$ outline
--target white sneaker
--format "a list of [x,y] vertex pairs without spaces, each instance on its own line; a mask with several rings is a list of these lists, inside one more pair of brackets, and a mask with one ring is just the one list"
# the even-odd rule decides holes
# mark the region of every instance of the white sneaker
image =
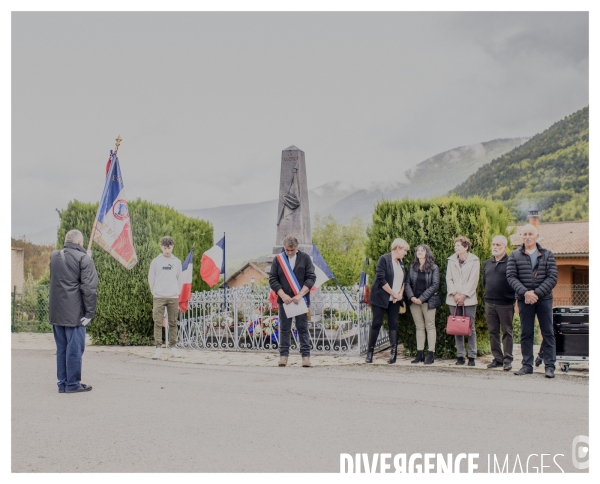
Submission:
[[172,357],[174,358],[178,358],[180,357],[179,353],[178,353],[176,348],[172,347],[171,349],[170,347],[170,352]]
[[153,360],[159,359],[161,355],[161,347],[157,347],[153,356],[152,357]]

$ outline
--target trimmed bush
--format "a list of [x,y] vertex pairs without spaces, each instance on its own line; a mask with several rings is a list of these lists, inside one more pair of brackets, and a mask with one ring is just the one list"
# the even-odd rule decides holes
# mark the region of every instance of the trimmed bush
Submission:
[[[390,201],[382,200],[374,209],[372,225],[368,227],[367,255],[372,261],[369,267],[371,280],[373,280],[377,260],[382,255],[389,252],[392,241],[398,237],[405,239],[411,247],[404,260],[407,268],[414,260],[416,247],[422,243],[430,246],[435,257],[436,264],[440,267],[440,285],[439,294],[442,300],[442,306],[436,310],[437,341],[435,351],[437,357],[450,358],[456,356],[454,336],[449,336],[445,334],[446,321],[449,311],[445,301],[447,293],[445,277],[448,257],[454,253],[454,238],[461,235],[471,239],[473,246],[470,251],[480,258],[482,272],[484,261],[491,256],[491,241],[494,235],[502,234],[508,238],[507,227],[511,221],[510,211],[500,203],[489,201],[477,197],[466,199],[453,196],[422,200],[411,200],[407,199]],[[477,293],[478,302],[475,321],[478,343],[478,354],[489,353],[489,336],[485,318],[484,291],[481,272]],[[404,346],[406,354],[416,354],[415,326],[409,309],[406,314],[399,316],[399,340]]]
[[[139,200],[128,201],[134,244],[138,259],[137,265],[128,271],[112,257],[97,245],[92,246],[94,260],[99,278],[97,314],[87,329],[94,344],[121,345],[153,345],[152,295],[149,289],[147,278],[150,262],[161,252],[159,241],[162,236],[169,235],[174,238],[175,244],[173,253],[183,262],[195,241],[196,245],[194,253],[192,291],[208,290],[208,286],[202,280],[199,275],[201,254],[213,245],[213,228],[209,222],[187,217],[171,208]],[[65,210],[58,210],[60,218],[60,226],[58,232],[57,248],[62,248],[65,235],[69,230],[78,229],[84,234],[84,246],[87,247],[98,205],[76,201],[71,201]]]

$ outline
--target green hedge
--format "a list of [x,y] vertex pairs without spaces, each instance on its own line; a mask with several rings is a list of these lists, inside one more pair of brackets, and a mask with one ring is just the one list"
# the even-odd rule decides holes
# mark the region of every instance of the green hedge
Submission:
[[[391,242],[398,237],[405,239],[411,247],[404,262],[413,263],[416,248],[421,242],[430,246],[440,269],[440,295],[443,304],[436,312],[436,326],[437,332],[436,355],[442,358],[448,358],[456,356],[454,337],[445,334],[446,318],[450,314],[445,302],[447,292],[445,278],[448,257],[454,253],[454,238],[461,235],[469,237],[473,244],[471,251],[481,259],[481,272],[485,260],[491,256],[491,239],[499,233],[508,237],[507,227],[511,221],[510,211],[500,203],[489,201],[477,197],[466,199],[453,196],[424,200],[411,200],[407,199],[390,201],[384,200],[378,203],[373,214],[372,225],[368,227],[367,256],[373,261],[369,266],[371,281],[374,276],[376,262],[381,255],[390,251]],[[480,276],[480,281],[477,291],[478,304],[476,314],[476,328],[478,343],[478,354],[485,354],[489,352],[489,336],[485,319],[484,292]],[[407,354],[415,354],[416,350],[415,326],[409,309],[405,315],[400,315],[399,326],[399,341],[403,344]]]
[[[94,260],[99,278],[97,314],[88,327],[88,332],[95,344],[119,345],[153,345],[152,297],[147,280],[147,276],[151,260],[161,253],[159,242],[162,236],[169,235],[174,238],[175,244],[173,253],[183,262],[194,242],[196,243],[194,255],[192,291],[208,290],[208,286],[202,281],[199,275],[201,254],[213,245],[213,226],[208,222],[187,217],[171,208],[139,200],[128,201],[134,244],[139,263],[132,269],[128,271],[112,257],[94,243],[92,247]],[[58,210],[60,221],[56,248],[62,248],[66,232],[72,229],[79,229],[84,235],[84,246],[87,246],[98,204],[83,203],[78,201],[71,201],[65,210]]]

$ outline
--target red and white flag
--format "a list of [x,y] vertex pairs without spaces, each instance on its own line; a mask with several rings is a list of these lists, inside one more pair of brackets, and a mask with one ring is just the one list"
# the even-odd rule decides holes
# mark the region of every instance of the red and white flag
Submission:
[[205,252],[203,254],[201,260],[200,275],[203,280],[211,287],[217,284],[221,274],[225,274],[225,236],[218,241],[215,245]]
[[179,300],[179,308],[182,313],[185,313],[188,309],[188,304],[191,297],[193,274],[193,255],[194,249],[192,248],[182,265],[182,272],[181,276],[182,286],[180,291]]
[[278,309],[278,296],[271,288],[268,299],[273,309]]

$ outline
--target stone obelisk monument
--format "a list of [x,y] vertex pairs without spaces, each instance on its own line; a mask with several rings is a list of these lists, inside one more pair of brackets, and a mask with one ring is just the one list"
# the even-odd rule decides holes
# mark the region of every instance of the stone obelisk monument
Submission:
[[277,216],[277,234],[273,254],[281,253],[283,240],[288,235],[294,235],[299,240],[299,250],[308,253],[312,246],[312,239],[305,159],[305,155],[303,151],[292,145],[282,151],[279,196]]

